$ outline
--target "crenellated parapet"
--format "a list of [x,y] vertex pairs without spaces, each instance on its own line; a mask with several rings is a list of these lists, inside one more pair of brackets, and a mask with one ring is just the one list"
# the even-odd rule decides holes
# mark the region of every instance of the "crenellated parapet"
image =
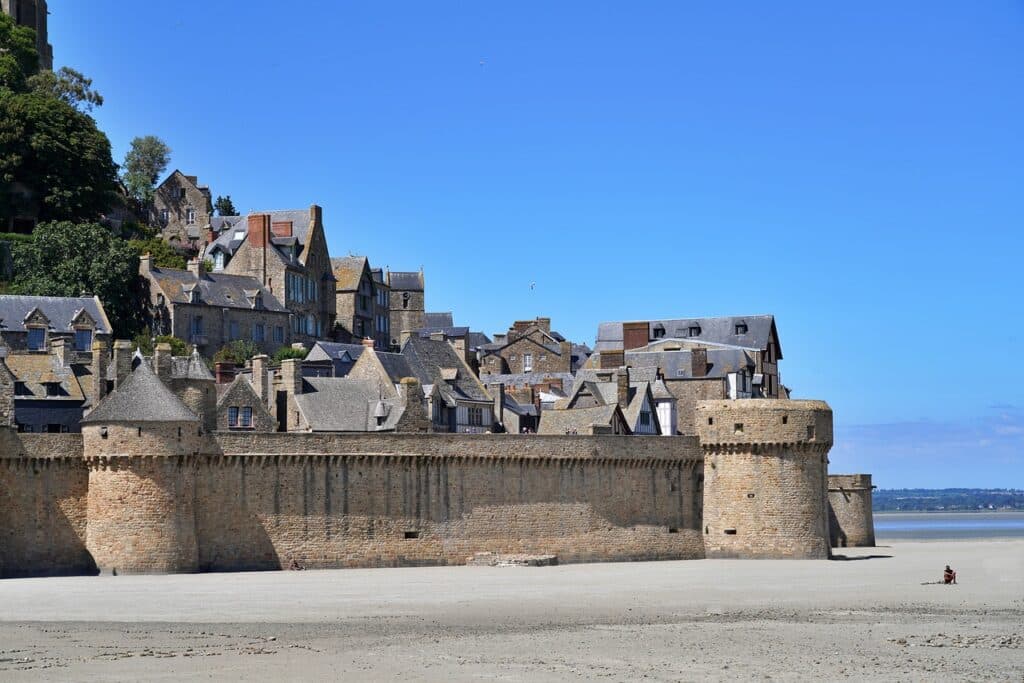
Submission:
[[832,411],[824,401],[747,399],[698,402],[696,412],[697,430],[705,457],[704,480],[704,537],[707,557],[744,557],[825,559],[830,556],[827,511],[827,454],[833,443]]

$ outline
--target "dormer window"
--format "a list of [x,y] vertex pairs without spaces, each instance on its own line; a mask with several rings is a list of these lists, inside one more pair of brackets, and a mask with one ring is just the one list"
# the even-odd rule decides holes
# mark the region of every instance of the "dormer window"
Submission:
[[195,304],[200,303],[200,294],[198,288],[195,288],[189,291],[189,302]]
[[223,251],[217,251],[214,256],[214,271],[222,271],[225,265],[225,256]]
[[693,337],[700,336],[702,330],[699,325],[690,325],[688,328],[688,336]]
[[75,349],[79,352],[86,352],[91,350],[93,335],[93,331],[90,329],[75,329]]
[[734,330],[736,335],[743,335],[747,334],[748,328],[747,324],[742,322],[735,325],[735,329]]
[[655,325],[653,329],[653,337],[656,339],[660,339],[664,337],[666,333],[665,327],[661,323]]
[[239,241],[244,240],[246,236],[246,232],[243,230],[235,230],[232,239],[235,241]]
[[28,350],[39,351],[45,350],[46,336],[46,329],[42,327],[28,327],[27,342]]
[[15,380],[14,385],[14,394],[17,396],[22,396],[31,395],[24,381]]
[[257,294],[254,298],[254,305],[253,303],[255,309],[263,309],[263,301],[262,294]]
[[61,386],[59,382],[44,382],[45,389],[45,393],[47,397],[56,397],[62,394],[61,390]]

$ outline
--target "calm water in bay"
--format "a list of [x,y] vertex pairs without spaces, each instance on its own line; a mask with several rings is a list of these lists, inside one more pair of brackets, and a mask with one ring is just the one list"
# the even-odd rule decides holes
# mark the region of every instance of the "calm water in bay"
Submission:
[[951,539],[974,540],[993,538],[1024,538],[1024,512],[1014,511],[1010,512],[915,513],[875,513],[874,518],[876,540],[880,542],[887,540],[936,540]]

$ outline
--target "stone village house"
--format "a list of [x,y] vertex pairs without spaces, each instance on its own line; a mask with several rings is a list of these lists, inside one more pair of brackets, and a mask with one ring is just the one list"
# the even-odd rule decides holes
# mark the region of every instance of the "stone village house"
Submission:
[[213,213],[210,188],[199,184],[197,176],[186,175],[176,169],[156,188],[150,209],[149,224],[160,228],[161,236],[164,241],[189,250],[194,254],[199,252],[206,244]]
[[368,259],[362,255],[332,259],[336,295],[336,324],[334,338],[341,343],[360,343],[367,338],[374,340],[376,348],[387,351],[391,345],[389,289],[381,269],[371,269]]

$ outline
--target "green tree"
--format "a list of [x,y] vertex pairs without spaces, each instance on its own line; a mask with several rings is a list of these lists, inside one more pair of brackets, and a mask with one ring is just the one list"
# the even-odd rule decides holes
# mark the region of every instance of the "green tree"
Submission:
[[171,150],[160,138],[151,135],[134,138],[124,161],[122,180],[129,194],[141,204],[146,204],[152,199],[159,176],[163,174],[169,162]]
[[100,101],[99,95],[91,90],[91,82],[76,72],[67,72],[64,77],[38,77],[38,57],[34,45],[34,32],[15,25],[10,17],[0,13],[0,223],[13,216],[30,215],[42,220],[92,221],[97,219],[111,206],[117,186],[116,166],[112,160],[110,143],[89,115],[76,108],[80,104]]
[[35,92],[57,98],[81,111],[91,111],[95,107],[102,106],[104,100],[101,94],[92,88],[92,80],[76,70],[66,66],[61,68],[56,72],[46,70],[39,72],[28,79],[28,86]]
[[162,239],[155,238],[144,240],[132,240],[128,242],[139,256],[149,253],[153,259],[153,265],[159,267],[183,270],[187,268],[187,258],[182,252]]
[[229,194],[226,196],[218,196],[214,204],[214,207],[218,216],[236,216],[238,214]]
[[253,342],[246,340],[235,340],[224,346],[214,355],[213,362],[229,362],[240,366],[253,357],[261,353],[260,348]]
[[273,362],[278,363],[287,359],[304,359],[307,354],[307,350],[289,347],[281,347],[274,353],[272,358]]
[[151,335],[150,329],[147,327],[134,338],[134,348],[138,350],[145,356],[152,356],[155,348],[155,344],[168,343],[171,345],[172,356],[181,357],[191,356],[191,349],[185,341],[171,335],[160,335],[154,338]]
[[142,328],[147,295],[145,282],[138,274],[139,260],[135,249],[127,242],[116,237],[106,228],[97,224],[59,223],[41,224],[34,232],[31,241],[12,245],[15,275],[12,290],[20,294],[73,297],[86,293],[96,295],[102,302],[117,338],[130,339]]

